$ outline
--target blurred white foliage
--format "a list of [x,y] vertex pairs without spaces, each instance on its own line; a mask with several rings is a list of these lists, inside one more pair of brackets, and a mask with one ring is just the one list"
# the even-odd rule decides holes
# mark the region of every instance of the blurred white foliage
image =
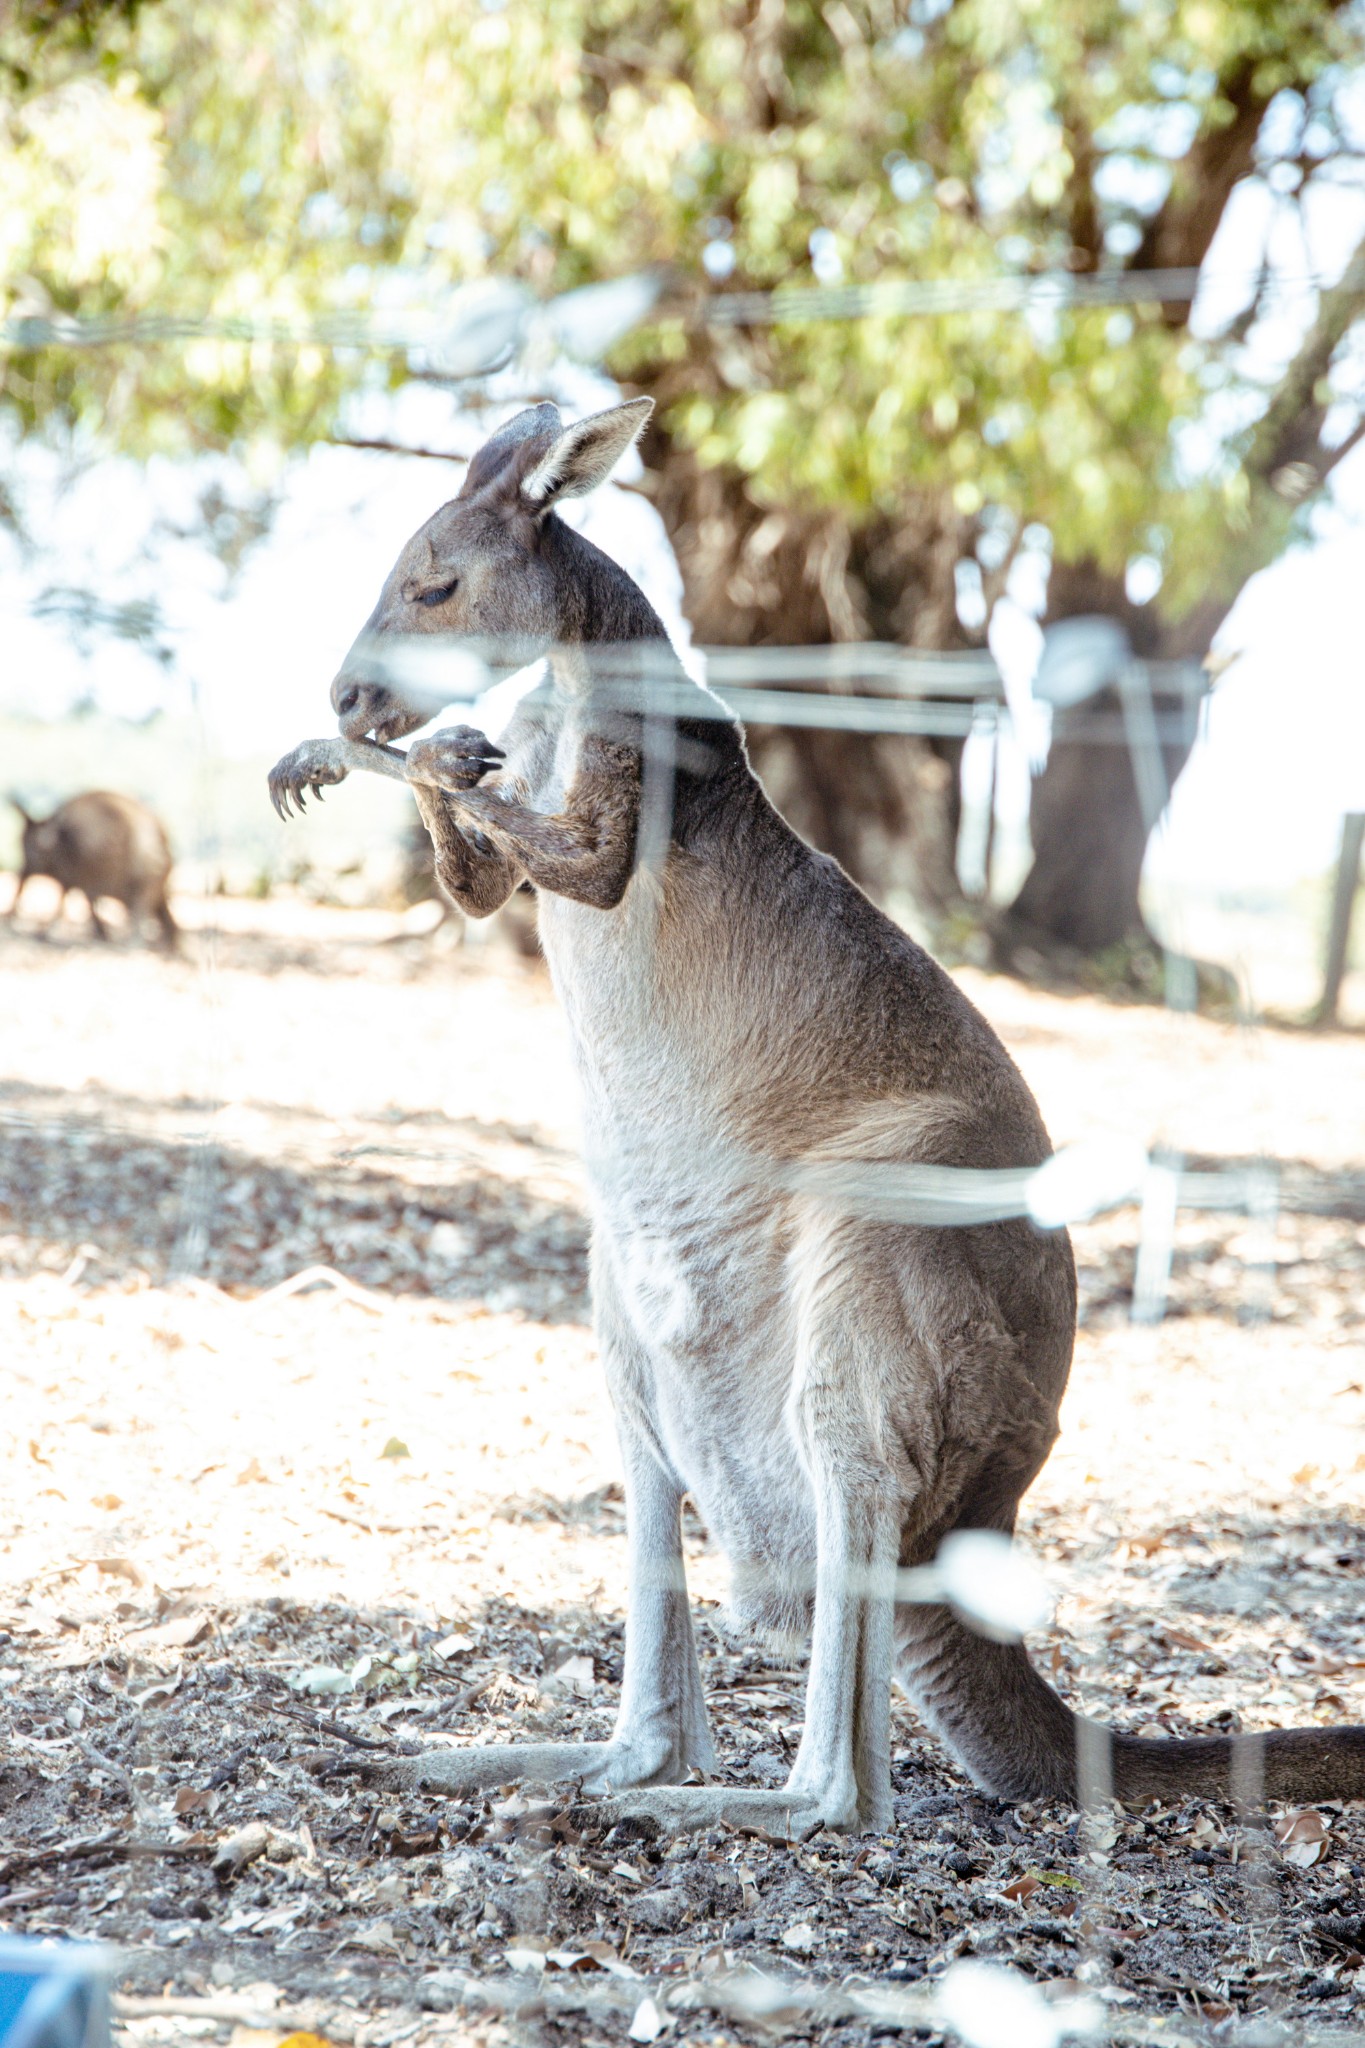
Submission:
[[1069,1223],[1080,1222],[1134,1199],[1143,1186],[1148,1167],[1147,1155],[1141,1144],[1116,1137],[1084,1141],[1062,1148],[1040,1166],[1029,1180],[1027,1191],[1028,1215],[1042,1229],[1055,1229]]
[[938,2013],[945,2026],[969,2048],[1055,2048],[1065,2038],[1094,2036],[1102,2010],[1093,2000],[1074,1998],[1052,2002],[1016,1971],[988,1962],[958,1961],[944,1975],[938,1993]]
[[945,1537],[933,1564],[896,1573],[897,1598],[925,1604],[949,1603],[975,1631],[999,1641],[1017,1641],[1027,1632],[1047,1625],[1053,1613],[1054,1597],[1043,1574],[1016,1542],[1000,1532],[988,1530],[958,1530]]
[[642,272],[569,291],[548,302],[529,324],[532,344],[544,334],[552,357],[562,353],[581,363],[599,363],[617,341],[647,316],[659,296],[663,280],[659,274]]

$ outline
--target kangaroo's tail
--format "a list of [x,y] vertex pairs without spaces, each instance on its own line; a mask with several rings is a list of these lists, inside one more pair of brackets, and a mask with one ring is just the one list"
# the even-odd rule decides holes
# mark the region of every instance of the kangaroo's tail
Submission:
[[1269,1731],[1252,1747],[1237,1737],[1146,1738],[1103,1730],[1074,1714],[1033,1668],[1022,1645],[995,1642],[972,1632],[946,1608],[909,1606],[897,1609],[898,1674],[920,1714],[982,1789],[1009,1800],[1060,1798],[1079,1804],[1078,1748],[1083,1741],[1104,1772],[1113,1796],[1125,1802],[1192,1796],[1295,1801],[1365,1798],[1365,1726]]

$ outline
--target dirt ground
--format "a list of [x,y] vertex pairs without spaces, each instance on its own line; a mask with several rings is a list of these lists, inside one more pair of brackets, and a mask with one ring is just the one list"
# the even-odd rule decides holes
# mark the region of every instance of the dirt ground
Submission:
[[[1198,1801],[1134,1816],[1003,1805],[975,1793],[896,1701],[894,1834],[791,1844],[722,1830],[675,1844],[600,1826],[589,1807],[511,1792],[490,1802],[399,1797],[385,1776],[395,1757],[448,1743],[609,1728],[622,1655],[623,1527],[612,1431],[587,1315],[584,1213],[566,1038],[544,974],[501,947],[405,936],[402,919],[277,902],[184,902],[185,957],[0,927],[0,1360],[0,1931],[96,1937],[115,1948],[126,2042],[215,2039],[264,2048],[300,2027],[346,2043],[654,2040],[861,2042],[901,2027],[940,2040],[952,2001],[980,1993],[962,1962],[1008,1965],[1098,2034],[1133,2040],[1223,2039],[1252,2013],[1294,2024],[1290,2039],[1365,2038],[1365,1804],[1272,1812],[1269,1832]],[[1062,1595],[1033,1652],[1071,1701],[1132,1728],[1181,1732],[1365,1719],[1365,1037],[1272,1033],[1052,996],[965,974],[1038,1092],[1056,1140],[1108,1132],[1179,1150],[1195,1168],[1265,1157],[1282,1163],[1281,1213],[1181,1212],[1164,1321],[1132,1323],[1136,1208],[1077,1230],[1083,1313],[1061,1444],[1026,1506],[1023,1531]],[[726,1626],[724,1565],[693,1520],[687,1547],[709,1702],[725,1768],[744,1782],[779,1783],[800,1731],[802,1673]],[[982,2048],[1055,2038],[996,2000]]]

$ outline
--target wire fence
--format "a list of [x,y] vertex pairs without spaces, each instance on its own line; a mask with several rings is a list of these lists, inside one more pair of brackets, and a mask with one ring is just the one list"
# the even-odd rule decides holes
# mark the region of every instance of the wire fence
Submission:
[[[677,772],[706,773],[705,741],[689,756],[678,722],[705,727],[732,719],[873,733],[979,730],[980,718],[1003,719],[1001,677],[982,655],[926,656],[880,647],[714,651],[706,656],[707,688],[679,676],[671,653],[650,646],[551,650],[548,675],[528,678],[519,712],[531,720],[564,714],[566,694],[555,663],[570,662],[569,702],[583,732],[635,730],[646,743],[638,864],[659,869],[668,857]],[[1243,1162],[1218,1170],[1187,1166],[1179,1154],[1101,1143],[1067,1147],[1041,1167],[990,1171],[856,1158],[814,1165],[721,1154],[711,1165],[717,1180],[738,1175],[783,1193],[799,1192],[842,1214],[941,1230],[1021,1217],[1049,1231],[1110,1211],[1135,1210],[1138,1221],[1132,1321],[1157,1331],[1166,1313],[1176,1222],[1183,1211],[1242,1213],[1261,1235],[1247,1266],[1246,1298],[1258,1314],[1269,1314],[1274,1282],[1274,1240],[1280,1212],[1314,1212],[1333,1190],[1284,1190],[1275,1160]],[[778,2028],[855,2016],[885,2025],[945,2027],[986,2048],[1008,2023],[1015,2039],[1169,2039],[1164,2020],[1107,2010],[1091,1990],[1054,2002],[985,1963],[955,1962],[932,1991],[872,1986],[836,1989],[742,1970],[648,1989],[616,1980],[604,1986],[561,1983],[545,1951],[529,1950],[539,1998],[549,2010],[627,2010],[646,2030],[703,2010]],[[476,704],[527,657],[525,645],[387,647],[375,640],[360,651],[366,674],[430,709]],[[1171,703],[1171,729],[1188,744],[1207,683],[1197,667],[1135,664],[1119,681],[1138,705],[1116,713],[1103,729],[1105,743],[1127,747],[1136,785],[1158,809],[1165,799],[1152,766],[1165,735],[1159,704]],[[188,1144],[171,1278],[182,1285],[202,1276],[215,1231],[222,1145],[211,1104],[224,1093],[210,1074],[204,1092],[211,1111]],[[1112,1785],[1106,1733],[1087,1731],[1079,1760],[1081,1810],[1100,1828]],[[1271,1943],[1263,1855],[1253,1828],[1241,1861],[1247,1925],[1264,1948]],[[409,779],[399,748],[328,742],[353,771]],[[475,1976],[462,1986],[466,2002],[515,2007],[526,1988],[513,1980]],[[1239,1751],[1237,1799],[1248,1815],[1260,1808],[1258,1738],[1250,1736]],[[214,934],[211,925],[202,952],[207,1040],[212,1036]],[[1082,1910],[1098,1924],[1103,1903],[1102,1864],[1087,1878]],[[1027,1593],[1002,1622],[1017,1635],[1035,1624]],[[901,722],[901,714],[954,713],[951,727]],[[533,1876],[544,1860],[533,1838],[517,1851]],[[915,1597],[943,1600],[948,1582],[932,1575]],[[1104,1956],[1093,1948],[1087,1960],[1095,1985],[1106,1981]],[[992,1561],[984,1577],[998,1593],[1001,1567]],[[704,1134],[696,1134],[688,1168],[704,1153]],[[137,1130],[106,1118],[107,1136]],[[421,1151],[394,1140],[389,1151]],[[973,1613],[970,1587],[960,1609]]]
[[652,316],[680,318],[690,327],[728,330],[870,320],[934,318],[981,314],[1044,315],[1108,308],[1190,305],[1204,290],[1253,299],[1268,308],[1324,288],[1365,288],[1365,267],[1358,263],[1340,278],[1317,272],[1218,271],[1217,266],[1005,273],[699,294],[677,288],[664,271],[642,272],[537,302],[525,287],[497,278],[449,291],[445,303],[410,309],[348,310],[304,321],[157,309],[120,317],[25,311],[0,319],[0,347],[18,352],[175,346],[189,340],[360,353],[413,353],[453,379],[482,376],[522,351],[557,350],[594,362],[625,333]]
[[[549,668],[527,682],[517,716],[549,723],[570,716],[580,735],[627,733],[641,754],[641,808],[635,850],[637,877],[662,903],[680,776],[707,774],[706,729],[723,723],[942,740],[1000,736],[1011,720],[1000,670],[986,654],[932,655],[878,645],[706,650],[703,685],[682,675],[671,652],[655,644],[601,649],[374,641],[359,649],[357,670],[427,712],[480,705],[534,656]],[[1110,1730],[1082,1717],[1077,1761],[1080,1826],[1092,1849],[1081,1866],[1076,1978],[1050,1996],[1015,1970],[959,1953],[929,1986],[773,1974],[726,1960],[708,1970],[642,1978],[630,1970],[582,1973],[584,1957],[529,1941],[549,1902],[548,1839],[535,1809],[518,1829],[513,1853],[528,1889],[520,1908],[527,1940],[507,1942],[504,1969],[472,1969],[447,1988],[462,2006],[511,2016],[578,2014],[597,2024],[629,2019],[629,2038],[647,2042],[709,2016],[780,2038],[853,2021],[876,2030],[943,2032],[975,2048],[1049,2048],[1071,2038],[1154,2044],[1187,2038],[1169,2018],[1114,2002],[1110,1954],[1101,1935],[1108,1893],[1104,1832],[1113,1802]],[[1279,1219],[1359,1200],[1358,1175],[1305,1183],[1288,1162],[1254,1158],[1219,1167],[1187,1163],[1198,1149],[1078,1141],[1040,1165],[986,1169],[866,1157],[796,1161],[720,1144],[699,1130],[688,1135],[687,1173],[758,1190],[768,1201],[800,1196],[837,1215],[930,1230],[972,1229],[1019,1218],[1048,1233],[1115,1212],[1135,1217],[1131,1321],[1158,1339],[1168,1313],[1177,1226],[1187,1213],[1242,1215],[1249,1226],[1239,1289],[1252,1321],[1273,1313]],[[717,295],[704,316],[724,325],[1189,300],[1199,287],[1195,272],[1164,272],[1145,277],[1018,279],[807,293]],[[1170,796],[1163,750],[1193,743],[1209,684],[1198,665],[1128,661],[1098,681],[1094,701],[1054,709],[1053,738],[1125,750],[1147,827],[1154,826]],[[216,930],[211,915],[199,942],[205,1064],[198,1128],[183,1127],[184,1166],[168,1280],[180,1288],[203,1286],[220,1218],[229,1092],[214,1051]],[[944,1550],[894,1580],[898,1602],[948,1603],[982,1632],[1017,1641],[1040,1625],[1047,1590],[1038,1574],[989,1547],[972,1558]],[[1267,1874],[1263,1738],[1251,1733],[1235,1745],[1232,1786],[1243,1922],[1249,1952],[1268,1978],[1283,1916]],[[11,320],[0,338],[15,348],[169,342],[190,331],[184,322],[89,323]],[[328,740],[324,764],[412,783],[406,758],[397,746]],[[364,322],[314,330],[310,338],[340,348],[382,345]],[[1365,2041],[1365,2031],[1296,2024],[1288,2037],[1303,2045]],[[193,325],[228,340],[298,340],[298,334],[234,323]],[[1165,983],[1170,1010],[1190,1009],[1188,978],[1172,955]],[[388,1157],[440,1161],[445,1151],[398,1138],[384,1141]],[[612,1195],[610,1153],[589,1157],[598,1185]],[[45,1129],[47,1120],[2,1110],[5,1128]],[[336,1164],[342,1155],[324,1140],[295,1154]],[[275,792],[279,809],[311,786],[306,774]],[[141,1126],[104,1116],[106,1137],[136,1136]],[[1078,1556],[1069,1583],[1083,1592],[1094,1560]],[[382,344],[414,348],[432,341],[432,328]],[[205,736],[199,761],[209,802],[213,768]],[[1271,1986],[1256,2024],[1272,2025],[1277,1992]],[[866,1601],[874,1590],[851,1574],[843,1590]],[[309,1280],[296,1272],[276,1284],[277,1295]],[[659,1168],[677,1167],[661,1134]]]

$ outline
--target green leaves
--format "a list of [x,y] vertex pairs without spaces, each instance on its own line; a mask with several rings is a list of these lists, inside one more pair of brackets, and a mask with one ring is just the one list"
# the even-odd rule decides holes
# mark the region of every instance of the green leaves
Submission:
[[[0,117],[0,310],[239,316],[303,327],[326,314],[421,302],[483,275],[507,276],[542,295],[664,264],[677,287],[667,316],[618,345],[615,366],[661,397],[664,429],[707,462],[735,466],[761,501],[893,520],[926,492],[968,523],[984,512],[1049,525],[1058,551],[1120,570],[1148,526],[1168,536],[1167,604],[1187,602],[1185,537],[1200,535],[1199,584],[1241,571],[1234,516],[1247,495],[1237,446],[1210,424],[1212,370],[1224,385],[1217,420],[1258,401],[1233,346],[1194,342],[1155,309],[892,319],[721,333],[696,323],[708,292],[837,278],[857,282],[1111,264],[1151,231],[1152,205],[1197,262],[1223,211],[1219,163],[1250,167],[1243,135],[1273,91],[1306,93],[1328,65],[1356,55],[1349,23],[1310,0],[1131,0],[1122,7],[964,0],[917,27],[874,0],[754,10],[739,0],[505,0],[418,0],[398,11],[373,0],[158,2],[141,9],[84,7],[55,40],[32,10],[0,26],[0,61],[19,88]],[[0,357],[0,399],[27,427],[77,424],[136,452],[266,440],[290,447],[329,430],[347,393],[403,368],[341,349],[204,339],[79,353],[54,349]]]

